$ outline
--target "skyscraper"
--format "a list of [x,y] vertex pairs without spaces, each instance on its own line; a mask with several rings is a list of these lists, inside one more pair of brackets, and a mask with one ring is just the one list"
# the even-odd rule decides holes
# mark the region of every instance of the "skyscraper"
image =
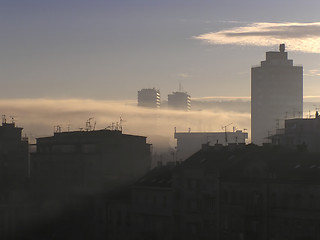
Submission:
[[275,133],[276,129],[283,128],[284,120],[288,118],[293,118],[302,117],[303,111],[303,66],[293,66],[293,60],[288,59],[287,52],[285,52],[285,44],[280,44],[279,52],[271,51],[266,53],[266,60],[261,62],[261,66],[251,68],[251,139],[253,143],[260,145],[264,142],[267,142],[267,137],[270,135]]
[[189,111],[191,107],[191,96],[184,92],[173,92],[173,93],[168,95],[168,107],[172,109],[182,110]]
[[160,91],[153,88],[151,89],[142,89],[139,91],[138,92],[138,106],[153,108],[159,108],[160,106]]

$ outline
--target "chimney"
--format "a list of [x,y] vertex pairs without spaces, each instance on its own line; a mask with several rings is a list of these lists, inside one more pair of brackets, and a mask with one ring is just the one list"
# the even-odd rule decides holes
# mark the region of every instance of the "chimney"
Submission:
[[279,51],[281,52],[285,52],[285,44],[280,44],[279,47]]

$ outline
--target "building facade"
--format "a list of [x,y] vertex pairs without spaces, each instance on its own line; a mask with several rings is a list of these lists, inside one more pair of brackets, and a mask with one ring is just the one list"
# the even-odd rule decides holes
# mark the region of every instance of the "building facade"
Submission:
[[27,226],[25,219],[28,219],[30,212],[30,202],[28,202],[29,178],[29,159],[28,142],[27,138],[22,137],[22,128],[16,126],[13,120],[9,124],[7,121],[5,115],[2,116],[2,126],[0,126],[0,207],[0,239],[21,239],[26,232]]
[[275,133],[276,129],[282,128],[284,124],[284,120],[288,118],[302,117],[303,111],[303,66],[293,66],[293,60],[288,60],[287,52],[285,52],[285,45],[281,43],[279,52],[270,51],[266,53],[266,60],[261,62],[261,66],[253,67],[251,69],[251,139],[252,143],[260,145],[264,142],[267,142],[267,137]]
[[191,109],[191,97],[185,92],[173,92],[173,93],[168,95],[168,108],[172,109],[188,111]]
[[[132,189],[132,222],[135,227],[131,228],[132,234],[128,234],[126,239],[206,239],[231,240],[235,239],[260,240],[277,240],[290,239],[299,240],[306,239],[315,240],[320,239],[320,232],[318,227],[320,223],[319,205],[320,189],[319,171],[320,167],[319,154],[312,154],[305,151],[291,150],[277,146],[267,145],[262,147],[253,145],[237,145],[237,147],[205,146],[202,149],[180,164],[176,166],[172,172],[172,183],[168,185],[170,177],[169,172],[164,169],[159,169],[142,177]],[[163,199],[170,199],[170,204],[165,209]],[[155,171],[163,173],[158,175]]]
[[320,117],[317,111],[314,118],[303,118],[289,119],[285,120],[285,125],[283,129],[278,130],[276,134],[270,137],[272,144],[279,145],[291,148],[298,148],[296,147],[304,148],[311,152],[320,152],[320,141],[318,140],[320,136]]
[[151,153],[150,144],[146,143],[146,137],[124,134],[118,130],[97,130],[93,131],[57,132],[52,137],[37,138],[37,152],[31,155],[31,174],[34,182],[40,183],[47,182],[46,188],[50,185],[54,189],[63,193],[63,190],[70,192],[75,192],[79,191],[85,194],[95,193],[101,189],[106,190],[122,182],[139,178],[141,176],[149,170],[151,162]]
[[139,91],[138,92],[138,106],[144,107],[155,108],[160,108],[160,91],[153,88],[151,89],[142,89]]

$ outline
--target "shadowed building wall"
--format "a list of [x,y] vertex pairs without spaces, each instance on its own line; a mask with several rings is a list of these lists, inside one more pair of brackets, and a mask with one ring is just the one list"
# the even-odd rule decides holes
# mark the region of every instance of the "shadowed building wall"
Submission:
[[51,187],[50,192],[63,192],[63,189],[69,192],[94,193],[99,191],[101,187],[105,190],[111,185],[117,183],[138,178],[144,174],[149,170],[151,162],[151,157],[150,144],[146,144],[146,137],[123,134],[120,130],[97,130],[91,131],[57,132],[54,136],[41,138],[37,138],[37,152],[32,154],[31,163],[31,174],[33,179],[37,184],[40,189],[42,184],[44,193],[50,184]]

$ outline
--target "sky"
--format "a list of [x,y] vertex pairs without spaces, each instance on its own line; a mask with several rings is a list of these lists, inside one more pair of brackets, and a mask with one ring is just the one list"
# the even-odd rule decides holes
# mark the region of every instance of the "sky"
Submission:
[[[38,136],[48,133],[48,127],[62,123],[66,125],[73,121],[62,116],[78,116],[72,123],[77,129],[81,122],[94,115],[97,119],[101,119],[101,127],[112,121],[117,121],[120,115],[126,115],[128,132],[146,134],[150,134],[139,125],[145,114],[134,108],[137,96],[137,91],[143,88],[159,88],[163,100],[167,100],[167,94],[177,90],[179,85],[195,99],[250,99],[250,69],[264,60],[266,51],[277,51],[279,43],[286,43],[289,58],[294,60],[294,64],[304,66],[304,97],[309,100],[312,95],[318,100],[320,84],[320,21],[319,17],[320,1],[316,0],[301,1],[295,0],[274,1],[244,0],[156,0],[56,0],[52,1],[34,0],[0,0],[0,113],[10,115],[18,115],[20,125],[24,125],[26,131]],[[200,130],[214,130],[234,119],[235,114],[221,111],[217,113],[206,113],[194,116],[192,121],[182,126],[196,128]],[[236,116],[240,117],[237,125],[248,129],[250,116]],[[30,127],[31,122],[39,121],[46,119],[44,125],[47,130],[40,131],[38,127]],[[203,126],[198,121],[210,121],[216,124]],[[77,104],[82,107],[76,113],[71,111]],[[217,115],[209,114],[220,114],[227,119],[217,119]],[[173,123],[165,129],[172,132]],[[163,113],[164,120],[171,114]],[[87,100],[92,104],[83,104]],[[200,120],[209,115],[208,119]],[[104,104],[105,112],[101,110]],[[177,121],[171,120],[177,125]]]
[[[279,1],[223,0],[225,1],[189,0],[122,0],[118,1],[104,0],[63,0],[46,1],[40,0],[0,0],[0,58],[1,98],[71,98],[111,100],[136,99],[137,91],[142,88],[154,87],[160,90],[163,101],[171,91],[177,91],[180,82],[184,91],[189,92],[192,97],[229,96],[250,96],[250,68],[264,60],[266,51],[278,49],[278,44],[284,42],[288,44],[289,57],[297,64],[303,64],[305,73],[304,84],[305,95],[318,95],[316,90],[319,86],[320,70],[319,43],[320,28],[318,16],[320,1]],[[305,40],[300,50],[301,39]],[[262,37],[265,41],[259,44]],[[306,40],[306,35],[312,36]]]

